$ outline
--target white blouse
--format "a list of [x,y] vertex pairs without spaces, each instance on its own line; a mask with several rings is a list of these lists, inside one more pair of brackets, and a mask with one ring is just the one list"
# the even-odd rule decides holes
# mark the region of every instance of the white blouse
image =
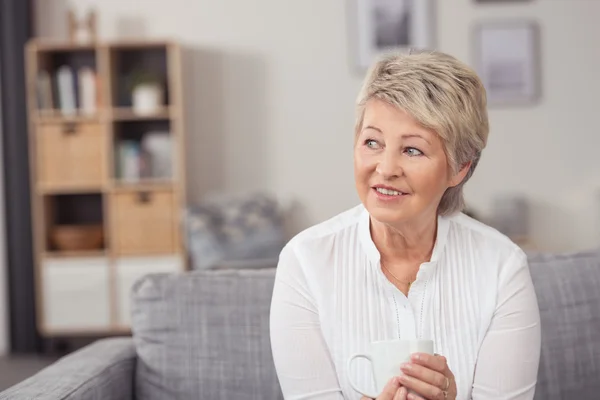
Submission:
[[[270,330],[274,362],[285,399],[360,399],[361,395],[352,389],[347,378],[346,363],[351,354],[367,351],[371,341],[397,339],[433,339],[435,352],[446,356],[457,383],[459,399],[533,399],[540,355],[540,329],[539,310],[525,255],[515,244],[497,231],[462,214],[438,218],[437,237],[430,262],[423,263],[407,297],[388,281],[379,266],[380,255],[371,238],[369,212],[361,205],[306,230],[290,241],[280,255],[271,307]],[[358,360],[350,372],[359,387],[375,390],[370,364]]]

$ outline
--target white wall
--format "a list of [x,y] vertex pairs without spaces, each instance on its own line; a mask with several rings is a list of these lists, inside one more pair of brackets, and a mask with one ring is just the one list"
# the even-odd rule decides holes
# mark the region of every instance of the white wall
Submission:
[[[299,225],[304,226],[324,219],[357,203],[352,174],[352,149],[353,105],[362,77],[351,68],[345,0],[254,0],[169,0],[87,0],[74,3],[79,8],[92,4],[99,12],[99,29],[102,39],[114,39],[126,33],[139,33],[151,37],[173,37],[192,49],[187,56],[185,85],[188,90],[189,175],[191,200],[197,200],[210,189],[239,190],[265,188],[296,197],[306,206]],[[541,247],[556,249],[588,248],[598,243],[599,202],[596,192],[600,182],[600,158],[596,154],[600,139],[596,131],[596,96],[600,91],[600,51],[598,47],[600,2],[588,0],[541,0],[508,6],[476,5],[473,0],[438,0],[437,4],[439,23],[439,49],[471,62],[470,28],[481,18],[518,17],[529,16],[540,22],[542,29],[544,98],[537,107],[491,110],[492,135],[479,169],[467,188],[468,202],[486,213],[496,193],[519,191],[526,194],[534,204],[533,226],[534,238]],[[58,36],[64,33],[64,0],[38,0],[38,23],[40,34]]]
[[[8,352],[9,339],[8,314],[7,272],[7,265],[5,251],[5,233],[4,202],[4,185],[2,140],[0,140],[0,357]],[[2,108],[0,102],[0,139],[2,138]],[[0,86],[0,94],[2,89]]]

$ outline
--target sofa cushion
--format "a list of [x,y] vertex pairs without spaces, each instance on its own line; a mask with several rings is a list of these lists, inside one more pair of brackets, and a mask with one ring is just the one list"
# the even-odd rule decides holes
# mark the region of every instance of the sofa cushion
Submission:
[[273,363],[269,337],[269,311],[274,279],[274,269],[235,271],[203,271],[174,275],[150,275],[137,282],[133,290],[132,315],[132,329],[138,355],[136,378],[136,397],[147,400],[180,399],[240,400],[277,399],[282,398]]
[[529,258],[530,269],[540,308],[542,341],[541,356],[535,399],[551,400],[556,399],[597,399],[600,395],[600,313],[600,255],[595,252],[559,255],[537,255]]

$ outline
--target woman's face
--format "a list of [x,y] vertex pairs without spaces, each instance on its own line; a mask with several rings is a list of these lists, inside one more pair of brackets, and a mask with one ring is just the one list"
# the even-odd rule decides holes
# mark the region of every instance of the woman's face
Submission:
[[418,222],[436,214],[439,203],[445,190],[460,183],[469,169],[464,167],[457,175],[451,173],[441,139],[434,131],[422,127],[407,113],[378,99],[372,99],[367,102],[362,127],[355,144],[354,159],[355,181],[359,197],[371,216],[380,222],[392,225]]

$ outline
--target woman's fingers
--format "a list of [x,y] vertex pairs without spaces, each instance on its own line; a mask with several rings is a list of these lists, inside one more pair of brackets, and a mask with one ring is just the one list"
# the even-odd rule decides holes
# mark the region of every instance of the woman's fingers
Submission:
[[[400,384],[415,392],[407,395],[407,400],[419,400],[423,399],[434,400],[444,400],[447,398],[455,398],[456,392],[456,385],[454,380],[454,376],[448,366],[446,358],[440,355],[433,355],[422,353],[416,353],[411,356],[411,363],[403,364],[400,369],[405,373],[400,378]],[[443,395],[445,390],[447,395]]]
[[407,400],[407,397],[408,393],[406,388],[404,387],[400,387],[400,389],[398,389],[395,395],[394,400]]
[[433,355],[425,353],[416,353],[411,356],[411,362],[415,363],[441,373],[445,373],[447,369],[447,361],[445,357],[440,355]]
[[394,396],[395,396],[400,386],[399,377],[395,377],[388,381],[388,382],[380,395],[377,399],[378,400],[395,400]]
[[[444,400],[445,397],[441,388],[437,386],[431,384],[409,375],[402,375],[400,378],[400,383],[408,389],[411,389],[424,398],[431,400]],[[407,399],[411,399],[410,394]],[[420,399],[417,396],[416,399]]]
[[447,384],[447,377],[442,373],[432,369],[416,364],[407,363],[400,366],[403,373],[418,379],[424,382],[440,388],[446,388]]

